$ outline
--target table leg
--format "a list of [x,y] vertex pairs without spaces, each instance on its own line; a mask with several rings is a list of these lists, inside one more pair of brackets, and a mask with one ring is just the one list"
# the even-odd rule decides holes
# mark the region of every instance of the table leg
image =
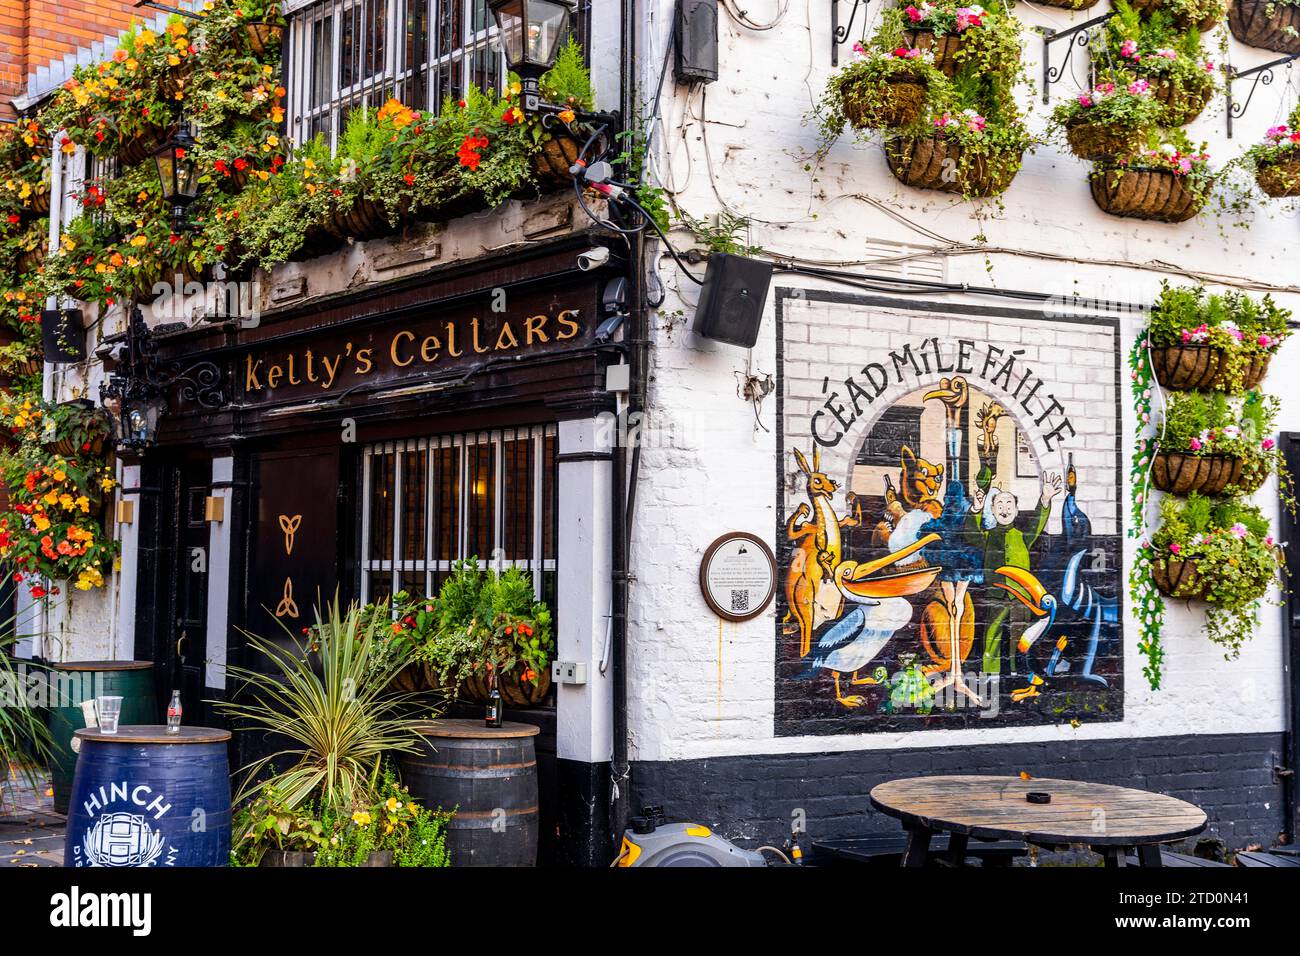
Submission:
[[1137,847],[1138,865],[1142,867],[1162,867],[1163,863],[1159,844],[1150,844]]
[[928,828],[918,827],[907,829],[908,838],[906,847],[900,865],[907,868],[926,866],[929,853],[929,846],[934,832]]
[[949,864],[954,867],[961,867],[965,865],[965,858],[969,839],[967,835],[954,833],[950,835],[949,848],[947,856]]
[[1099,849],[1103,859],[1105,868],[1121,868],[1127,866],[1126,855],[1126,848],[1110,846],[1106,846]]

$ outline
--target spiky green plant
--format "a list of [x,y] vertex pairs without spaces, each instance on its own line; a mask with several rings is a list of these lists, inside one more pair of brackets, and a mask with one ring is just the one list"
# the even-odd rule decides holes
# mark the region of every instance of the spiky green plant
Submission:
[[0,798],[8,783],[20,777],[32,786],[36,786],[51,755],[51,737],[41,715],[32,705],[27,693],[26,683],[16,671],[14,659],[10,655],[10,648],[17,639],[15,619],[0,622]]
[[237,802],[271,790],[289,811],[313,803],[345,814],[375,801],[384,755],[413,751],[419,738],[406,714],[410,698],[387,692],[394,677],[408,662],[408,656],[380,649],[385,623],[375,616],[364,617],[355,604],[341,612],[336,596],[302,641],[286,629],[289,647],[246,633],[250,646],[264,656],[270,666],[267,673],[240,667],[227,668],[240,684],[233,700],[217,704],[243,731],[260,731],[289,738],[291,744],[244,767]]

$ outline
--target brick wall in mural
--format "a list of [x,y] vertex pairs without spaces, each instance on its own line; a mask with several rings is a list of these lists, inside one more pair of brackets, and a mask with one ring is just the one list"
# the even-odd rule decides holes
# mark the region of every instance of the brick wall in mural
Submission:
[[779,436],[781,449],[777,536],[783,586],[778,602],[775,729],[778,734],[833,734],[1109,719],[1122,717],[1119,336],[1116,323],[985,308],[892,307],[886,300],[782,289],[777,295],[781,343]]

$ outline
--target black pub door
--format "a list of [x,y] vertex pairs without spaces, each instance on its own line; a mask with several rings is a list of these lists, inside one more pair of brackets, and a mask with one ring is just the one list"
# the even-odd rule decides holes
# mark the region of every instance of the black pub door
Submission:
[[155,683],[160,709],[164,710],[174,690],[180,690],[185,725],[202,725],[208,723],[204,698],[214,696],[205,691],[207,606],[210,554],[209,525],[205,518],[205,502],[210,492],[211,460],[163,461],[149,469],[157,504],[141,528],[141,583],[137,607],[137,653],[146,652],[155,664]]

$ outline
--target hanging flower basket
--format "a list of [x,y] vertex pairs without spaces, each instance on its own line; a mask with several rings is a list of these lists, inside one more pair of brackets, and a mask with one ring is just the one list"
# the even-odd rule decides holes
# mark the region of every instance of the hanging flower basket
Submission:
[[1162,451],[1156,454],[1152,464],[1152,481],[1157,489],[1184,497],[1194,492],[1209,496],[1221,495],[1229,486],[1240,486],[1245,461],[1240,457],[1227,455],[1195,455]]
[[122,141],[118,150],[119,160],[123,166],[134,165],[151,157],[157,150],[167,132],[163,127],[152,126]]
[[44,254],[43,250],[39,248],[25,249],[16,257],[15,264],[16,273],[20,275],[26,273],[33,271],[40,265],[44,258]]
[[1152,561],[1152,579],[1157,589],[1167,597],[1195,600],[1202,599],[1209,589],[1209,584],[1200,576],[1195,562],[1180,560],[1174,557],[1163,557]]
[[934,66],[946,76],[953,78],[963,61],[956,57],[965,41],[961,34],[946,34],[938,37],[933,30],[925,30],[907,29],[903,34],[905,43],[908,47],[931,53]]
[[[515,668],[499,675],[498,686],[503,702],[508,706],[523,708],[539,706],[545,698],[551,686],[551,678],[549,669],[543,668],[537,671],[535,681],[525,681],[521,678],[525,665],[519,664]],[[475,702],[487,702],[490,690],[486,675],[475,674],[462,683],[460,697]]]
[[[1229,367],[1228,355],[1222,348],[1202,343],[1189,343],[1153,348],[1151,355],[1155,377],[1163,388],[1178,391],[1226,390],[1233,384],[1228,381]],[[1257,388],[1267,373],[1272,355],[1266,352],[1252,355],[1243,373],[1241,390],[1248,391]]]
[[[1185,30],[1194,26],[1201,34],[1211,30],[1218,22],[1219,18],[1216,12],[1207,15],[1198,22],[1193,22],[1186,14],[1174,13],[1171,17],[1175,26]],[[1156,11],[1164,8],[1165,0],[1130,0],[1130,7],[1144,18],[1150,17]]]
[[1198,214],[1204,202],[1188,187],[1185,177],[1166,170],[1129,167],[1121,170],[1111,167],[1100,167],[1090,176],[1092,196],[1097,205],[1106,213],[1122,217],[1171,223],[1185,222]]
[[89,448],[84,448],[73,439],[64,437],[45,444],[45,448],[52,453],[69,458],[87,453],[90,457],[97,457],[102,453],[104,446],[104,437],[97,435],[88,440]]
[[1262,191],[1272,198],[1284,198],[1300,196],[1300,155],[1290,159],[1271,164],[1259,163],[1256,168],[1255,178]]
[[572,188],[573,178],[570,169],[578,160],[581,147],[577,142],[562,134],[553,136],[543,142],[532,158],[533,174],[537,186],[542,189],[558,189],[564,187]]
[[1131,155],[1142,148],[1146,142],[1146,131],[1130,127],[1120,127],[1107,123],[1090,123],[1080,118],[1067,124],[1066,135],[1071,151],[1081,159],[1092,161],[1106,160]]
[[1166,78],[1162,78],[1151,83],[1155,99],[1166,107],[1169,126],[1184,126],[1196,120],[1204,110],[1214,92],[1212,86],[1194,90],[1188,90]]
[[1100,0],[1038,0],[1042,5],[1071,10],[1078,10],[1089,9],[1097,4]]
[[1271,2],[1267,0],[1231,0],[1228,17],[1230,30],[1235,38],[1248,45],[1287,54],[1300,54],[1300,6]]
[[920,118],[924,109],[928,86],[920,75],[904,73],[890,76],[886,79],[882,97],[878,103],[870,103],[867,98],[855,95],[859,84],[843,89],[842,106],[846,117],[855,129],[893,129],[911,125]]
[[394,234],[398,227],[391,222],[383,205],[365,194],[360,194],[349,205],[337,206],[323,224],[325,230],[338,239],[364,241],[380,238]]
[[50,193],[47,185],[44,189],[38,189],[32,193],[27,209],[37,217],[47,215],[50,211]]
[[250,50],[257,58],[264,58],[269,51],[273,51],[279,48],[283,39],[284,27],[283,23],[268,22],[260,20],[245,23],[245,33]]
[[985,156],[975,156],[966,169],[962,169],[963,149],[959,144],[944,136],[935,135],[930,137],[908,139],[900,138],[887,141],[884,146],[887,162],[891,171],[901,183],[916,188],[929,189],[981,197],[994,195],[1006,189],[1015,174],[1008,169],[992,170]]
[[164,267],[162,273],[152,281],[145,284],[143,280],[140,285],[122,296],[141,305],[151,304],[161,297],[166,289],[175,289],[177,282],[182,287],[194,282],[204,283],[211,279],[211,266],[196,267],[187,262],[181,265]]

